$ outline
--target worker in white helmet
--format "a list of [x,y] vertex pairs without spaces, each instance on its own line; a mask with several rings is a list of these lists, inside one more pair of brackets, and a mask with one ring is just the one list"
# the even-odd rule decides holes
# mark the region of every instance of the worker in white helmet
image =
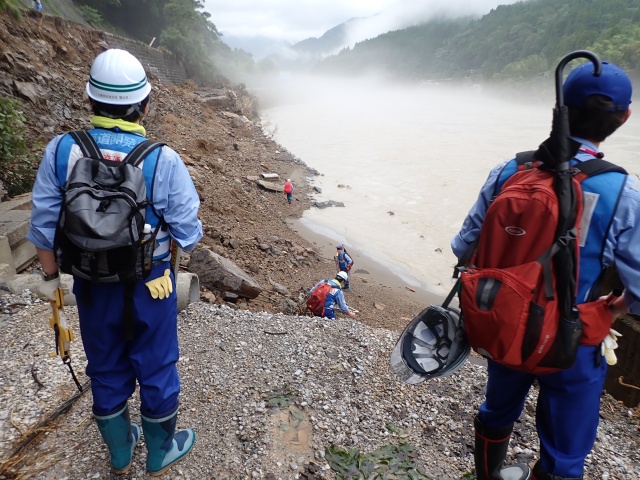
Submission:
[[[164,144],[156,145],[136,167],[142,169],[148,202],[143,205],[145,228],[151,227],[156,235],[151,247],[153,255],[145,278],[128,283],[121,281],[106,283],[97,280],[97,275],[84,278],[79,269],[70,268],[60,243],[67,233],[60,228],[59,216],[68,206],[64,192],[75,166],[101,156],[100,165],[123,161],[129,152],[146,140],[146,132],[140,121],[148,112],[151,87],[141,62],[125,50],[109,49],[99,54],[93,62],[86,88],[93,115],[90,130],[58,135],[46,146],[33,189],[33,206],[28,239],[35,244],[42,268],[43,280],[38,291],[52,300],[60,284],[59,270],[73,274],[83,344],[88,362],[86,372],[90,378],[93,397],[93,413],[100,432],[109,449],[112,470],[119,475],[131,467],[133,453],[141,435],[141,428],[130,421],[128,401],[139,384],[142,424],[147,452],[146,467],[150,475],[160,475],[189,452],[196,439],[192,429],[176,430],[180,381],[176,364],[179,357],[177,329],[177,301],[174,272],[170,260],[170,243],[175,242],[182,250],[191,251],[202,237],[202,226],[198,218],[199,198],[186,166],[176,152]],[[86,154],[87,145],[96,145],[93,155]]]

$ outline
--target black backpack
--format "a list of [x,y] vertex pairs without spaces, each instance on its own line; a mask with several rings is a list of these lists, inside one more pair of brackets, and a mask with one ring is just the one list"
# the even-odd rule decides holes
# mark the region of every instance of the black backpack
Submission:
[[146,207],[152,203],[147,197],[145,178],[140,164],[147,155],[165,144],[146,140],[136,145],[121,162],[105,160],[93,137],[87,131],[69,132],[84,154],[74,165],[63,189],[63,199],[54,242],[54,250],[60,271],[88,280],[101,283],[124,282],[132,283],[148,276],[151,270],[156,234],[164,223],[161,217],[154,231],[144,234]]

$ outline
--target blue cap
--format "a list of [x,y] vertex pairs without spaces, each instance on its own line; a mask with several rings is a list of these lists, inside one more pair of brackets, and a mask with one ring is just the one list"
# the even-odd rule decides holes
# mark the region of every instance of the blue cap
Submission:
[[343,246],[342,245],[338,245],[336,248],[339,250],[342,250],[343,248]]
[[564,101],[565,105],[582,108],[590,95],[601,95],[609,98],[615,104],[609,109],[613,111],[624,111],[628,109],[631,102],[632,86],[627,74],[620,68],[607,62],[602,62],[602,71],[600,76],[593,76],[594,69],[592,62],[581,64],[571,71],[564,83],[563,87]]

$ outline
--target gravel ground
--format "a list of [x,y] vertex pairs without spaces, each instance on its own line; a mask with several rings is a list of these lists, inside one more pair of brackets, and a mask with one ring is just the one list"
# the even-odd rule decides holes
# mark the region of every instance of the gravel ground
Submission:
[[[377,271],[357,257],[358,270],[347,302],[361,311],[357,320],[330,321],[240,310],[198,302],[180,315],[182,403],[178,426],[196,428],[198,438],[192,453],[163,477],[181,479],[337,479],[323,454],[333,444],[372,453],[377,447],[405,442],[417,448],[417,462],[431,478],[459,479],[472,470],[472,418],[481,400],[486,371],[477,360],[466,364],[456,375],[415,386],[401,385],[389,370],[388,359],[398,331],[425,303],[403,285],[395,287],[382,268]],[[311,206],[306,170],[282,148],[269,140],[257,124],[241,124],[202,102],[194,84],[179,88],[154,81],[154,109],[145,123],[152,137],[165,140],[184,156],[203,199],[202,214],[206,237],[203,241],[255,275],[261,284],[269,285],[271,280],[287,287],[295,295],[333,272],[330,252],[326,262],[304,264],[267,253],[255,246],[256,238],[276,237],[280,243],[311,247],[287,228],[285,222]],[[61,409],[77,392],[66,367],[48,354],[54,347],[49,321],[50,305],[34,298],[30,292],[11,296],[0,291],[0,479],[109,479],[108,454],[91,417],[91,395],[89,391]],[[101,34],[51,18],[26,17],[19,27],[8,15],[0,15],[0,38],[3,51],[14,52],[21,63],[9,72],[7,86],[29,80],[43,96],[41,101],[24,103],[30,143],[45,143],[56,129],[80,128],[88,117],[87,105],[77,94],[83,91],[87,68],[101,39]],[[605,394],[598,440],[588,463],[586,479],[640,479],[638,411],[627,409]],[[535,395],[533,391],[511,444],[510,458],[535,462],[538,447],[533,422]],[[281,195],[262,191],[248,178],[267,171],[296,179],[296,202],[288,206]],[[66,310],[78,338],[72,345],[73,365],[81,383],[86,383],[84,355],[74,307]],[[121,478],[144,478],[145,448],[137,448],[132,470]],[[267,291],[261,303],[254,301],[249,308],[276,311],[282,299]],[[140,421],[135,397],[130,403],[134,421]],[[238,239],[240,248],[227,246]],[[38,73],[47,71],[47,81]]]
[[[165,474],[164,479],[338,479],[325,457],[325,448],[335,445],[370,452],[387,444],[406,443],[416,448],[415,462],[433,479],[460,479],[473,470],[472,419],[481,398],[486,371],[475,357],[453,375],[414,386],[400,384],[388,367],[388,358],[399,333],[349,320],[328,321],[314,318],[252,312],[198,302],[179,315],[181,354],[179,365],[182,382],[179,427],[194,427],[198,439],[191,454]],[[0,327],[2,339],[0,382],[0,478],[41,479],[109,479],[108,453],[91,418],[91,395],[88,391],[51,422],[45,421],[77,393],[68,371],[58,358],[49,358],[54,336],[48,326],[49,306],[27,291],[19,295],[3,294]],[[638,438],[638,411],[628,409],[605,394],[597,444],[587,460],[586,479],[640,479],[640,453]],[[537,392],[532,391],[511,443],[510,459],[533,463],[538,456],[533,417]],[[145,479],[145,447],[137,447],[131,472],[119,478]],[[86,362],[79,339],[72,344],[73,364],[81,384],[87,381],[83,371]],[[66,307],[67,316],[79,337],[75,307]],[[33,442],[13,456],[21,441],[39,431]],[[137,394],[130,403],[134,421],[139,421]]]

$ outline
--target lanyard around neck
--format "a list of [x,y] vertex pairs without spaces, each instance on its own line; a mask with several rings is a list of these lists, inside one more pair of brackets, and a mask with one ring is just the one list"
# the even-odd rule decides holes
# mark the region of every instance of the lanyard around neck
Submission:
[[599,159],[604,158],[604,154],[605,153],[596,151],[583,147],[582,147],[578,150],[581,152],[589,154]]

